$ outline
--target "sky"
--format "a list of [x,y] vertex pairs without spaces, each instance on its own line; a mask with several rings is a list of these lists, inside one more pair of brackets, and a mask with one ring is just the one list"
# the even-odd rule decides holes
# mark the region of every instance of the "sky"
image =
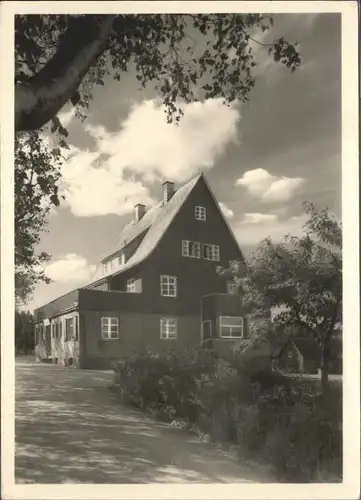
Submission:
[[225,107],[219,99],[185,105],[183,118],[179,126],[167,124],[164,112],[154,89],[140,90],[133,71],[123,74],[120,82],[107,80],[104,86],[95,88],[87,119],[83,123],[75,117],[71,107],[66,105],[59,117],[68,128],[70,149],[69,157],[62,167],[63,185],[67,200],[51,213],[47,230],[42,236],[39,249],[52,255],[46,270],[53,283],[38,285],[28,305],[30,310],[90,281],[100,260],[116,247],[123,226],[133,218],[134,204],[141,203],[150,206],[162,198],[162,182],[169,180],[180,186],[199,173],[204,173],[233,229],[242,250],[246,256],[266,235],[278,242],[287,232],[298,236],[306,219],[302,209],[302,201],[311,201],[320,209],[327,208],[341,219],[341,20],[339,14],[286,14],[274,16],[274,28],[269,32],[258,34],[257,39],[265,43],[279,35],[291,42],[298,42],[303,65],[294,74],[268,57],[266,48],[254,44],[257,59],[256,84],[249,102]]

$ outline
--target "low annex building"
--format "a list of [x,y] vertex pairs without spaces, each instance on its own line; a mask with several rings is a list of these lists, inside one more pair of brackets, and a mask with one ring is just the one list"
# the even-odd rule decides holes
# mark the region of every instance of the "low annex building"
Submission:
[[83,287],[66,294],[35,310],[36,354],[38,359],[49,360],[61,364],[70,364],[83,368],[98,368],[109,367],[112,360],[128,355],[133,352],[171,350],[216,345],[220,349],[228,349],[236,341],[247,336],[247,324],[236,285],[217,273],[217,266],[227,267],[231,260],[243,260],[242,252],[230,227],[203,173],[175,191],[173,182],[163,183],[163,200],[148,211],[144,205],[138,204],[134,210],[134,220],[127,224],[121,233],[117,247],[101,263],[91,282]]

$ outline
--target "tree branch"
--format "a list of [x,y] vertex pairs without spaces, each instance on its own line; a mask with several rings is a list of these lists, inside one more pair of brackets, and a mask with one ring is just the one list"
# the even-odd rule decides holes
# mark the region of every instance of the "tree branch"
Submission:
[[17,131],[28,131],[38,129],[47,123],[65,104],[72,96],[89,68],[96,63],[97,59],[102,53],[115,18],[113,15],[97,17],[89,15],[71,19],[67,30],[60,40],[57,52],[41,70],[34,76],[29,78],[26,82],[15,84],[15,127]]

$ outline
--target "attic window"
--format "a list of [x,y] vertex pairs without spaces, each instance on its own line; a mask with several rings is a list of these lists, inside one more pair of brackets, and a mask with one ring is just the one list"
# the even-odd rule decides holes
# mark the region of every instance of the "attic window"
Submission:
[[201,206],[195,206],[195,218],[198,220],[205,221],[206,219],[206,208]]
[[200,258],[200,254],[201,246],[199,242],[190,241],[186,240],[182,240],[182,256],[187,257]]
[[125,255],[123,252],[120,256],[119,254],[118,261],[118,265],[124,265],[125,263]]
[[219,261],[220,259],[220,249],[218,245],[207,244],[203,244],[203,256],[205,260]]

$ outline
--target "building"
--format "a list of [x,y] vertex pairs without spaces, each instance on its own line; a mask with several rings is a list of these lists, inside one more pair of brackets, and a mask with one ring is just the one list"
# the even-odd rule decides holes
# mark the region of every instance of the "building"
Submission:
[[189,348],[200,346],[227,349],[238,339],[247,337],[247,321],[242,311],[242,306],[235,284],[216,273],[218,266],[227,267],[230,260],[244,260],[236,239],[204,176],[200,175],[176,190],[171,182],[163,183],[163,200],[147,212],[144,205],[135,205],[134,220],[127,224],[121,233],[117,248],[103,259],[91,283],[67,294],[35,310],[36,350],[38,359],[47,359],[60,364],[70,364],[84,368],[91,367],[108,367],[113,359],[146,350],[158,351]]
[[[277,355],[277,367],[285,372],[296,373],[301,373],[316,374],[321,366],[321,352],[318,343],[311,337],[306,338],[305,336],[291,338],[282,346]],[[342,374],[342,339],[335,335],[330,342],[329,374]]]

